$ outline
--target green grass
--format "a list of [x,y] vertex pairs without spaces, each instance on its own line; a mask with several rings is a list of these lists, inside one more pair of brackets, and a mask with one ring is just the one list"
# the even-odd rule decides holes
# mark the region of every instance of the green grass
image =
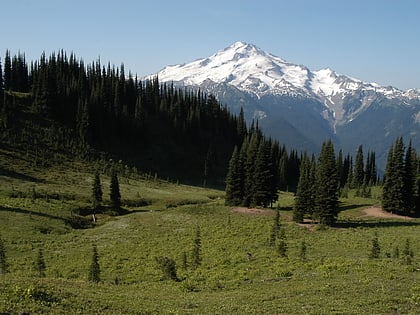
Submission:
[[[279,203],[274,206],[281,212],[281,225],[285,229],[288,248],[288,258],[279,258],[275,248],[268,246],[275,210],[265,209],[263,214],[241,213],[224,206],[224,192],[182,185],[160,180],[137,178],[120,178],[122,199],[128,214],[117,217],[99,215],[97,224],[93,228],[75,229],[67,224],[69,216],[78,209],[90,207],[90,195],[94,166],[81,163],[72,163],[46,170],[30,168],[24,161],[8,162],[0,165],[7,175],[0,176],[0,235],[4,241],[10,273],[0,276],[0,311],[15,314],[25,311],[36,314],[322,314],[420,314],[420,220],[377,219],[365,217],[361,209],[380,202],[378,198],[357,198],[351,195],[341,201],[340,223],[334,228],[318,229],[310,226],[302,227],[291,222],[293,194],[281,193]],[[185,252],[189,261],[197,226],[201,227],[202,265],[196,270],[182,268],[182,258]],[[160,256],[168,256],[176,261],[179,281],[161,281],[162,274],[155,260]],[[92,243],[97,245],[101,270],[101,283],[93,284],[86,281],[92,257]],[[42,248],[47,269],[45,278],[36,278],[33,266],[39,248]],[[397,246],[401,254],[408,237],[415,256],[411,264],[406,264],[403,258],[391,257]],[[380,259],[368,259],[372,239],[377,232],[381,250]],[[109,196],[109,177],[102,173],[102,180],[105,202]],[[306,260],[302,261],[299,255],[302,240],[307,244]]]

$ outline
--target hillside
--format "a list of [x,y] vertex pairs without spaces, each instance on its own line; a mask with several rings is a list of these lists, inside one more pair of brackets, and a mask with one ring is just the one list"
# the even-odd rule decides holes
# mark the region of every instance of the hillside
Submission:
[[[285,258],[280,256],[278,250],[280,238],[273,247],[270,242],[276,210],[268,209],[241,211],[224,206],[224,192],[187,186],[132,174],[120,175],[122,202],[126,214],[122,216],[98,215],[96,224],[91,222],[91,191],[94,169],[100,169],[105,205],[109,203],[109,164],[78,162],[69,160],[58,166],[38,167],[19,153],[2,148],[0,152],[2,174],[0,178],[0,232],[9,272],[2,275],[0,295],[0,311],[12,314],[67,314],[71,313],[96,314],[161,314],[180,313],[184,314],[281,313],[288,314],[333,313],[348,314],[375,313],[388,314],[395,313],[414,314],[420,312],[419,303],[419,220],[379,219],[365,216],[363,209],[377,203],[378,199],[348,198],[342,199],[339,221],[336,228],[319,229],[312,224],[298,225],[291,222],[292,193],[281,193],[279,203],[281,236],[287,245]],[[164,256],[175,260],[178,281],[162,280],[163,274],[156,259]],[[87,281],[94,243],[98,250],[101,282],[96,284]],[[200,231],[200,250],[201,264],[195,268],[191,266],[197,227]],[[367,259],[376,232],[380,246],[380,259]],[[37,255],[41,248],[45,265],[45,277],[37,277]],[[403,254],[407,238],[415,257],[407,263]],[[82,229],[71,222],[85,222]],[[78,212],[81,216],[75,221]]]
[[39,61],[32,62],[30,69],[23,54],[12,56],[6,51],[3,71],[0,66],[0,146],[18,150],[31,157],[35,164],[48,165],[59,163],[62,156],[71,156],[86,160],[122,160],[126,164],[144,172],[157,173],[161,176],[196,184],[222,186],[229,158],[235,145],[239,145],[245,135],[239,133],[238,125],[245,124],[217,102],[211,95],[179,89],[171,85],[160,84],[157,78],[141,81],[129,74],[125,74],[124,64],[119,67],[104,66],[97,62],[87,65],[81,60],[62,51],[47,57],[43,54]]

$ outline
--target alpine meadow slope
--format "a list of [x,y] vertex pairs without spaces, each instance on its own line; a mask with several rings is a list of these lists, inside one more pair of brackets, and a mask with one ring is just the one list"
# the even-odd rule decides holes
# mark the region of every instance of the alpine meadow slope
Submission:
[[377,152],[380,167],[384,165],[386,152],[389,147],[397,137],[402,136],[407,139],[412,138],[414,147],[420,150],[420,90],[414,89],[403,91],[391,86],[384,87],[374,83],[369,83],[337,73],[329,68],[313,71],[302,65],[292,64],[253,45],[242,42],[238,42],[206,58],[199,59],[188,64],[168,66],[156,74],[161,82],[171,82],[175,85],[203,91],[215,95],[220,102],[229,106],[230,110],[237,113],[242,106],[248,122],[255,118],[266,134],[270,135],[286,145],[300,150],[319,151],[321,142],[328,138],[332,139],[338,148],[353,153],[361,143],[365,148]]

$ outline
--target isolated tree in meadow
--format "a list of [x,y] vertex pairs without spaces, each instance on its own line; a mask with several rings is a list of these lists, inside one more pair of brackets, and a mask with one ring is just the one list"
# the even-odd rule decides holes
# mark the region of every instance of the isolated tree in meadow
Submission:
[[44,259],[43,250],[41,249],[39,249],[35,263],[35,270],[39,278],[40,277],[45,277],[46,267],[46,265]]
[[0,238],[0,274],[4,274],[8,272],[8,265],[7,261],[5,248],[4,246],[4,242],[2,238]]
[[176,263],[173,259],[165,256],[161,256],[156,258],[156,262],[157,262],[163,274],[163,280],[171,280],[178,281]]
[[371,242],[371,249],[369,254],[369,258],[371,259],[375,259],[379,258],[380,254],[380,247],[377,233],[375,233],[373,238]]
[[279,252],[280,257],[287,257],[287,244],[286,239],[285,230],[286,229],[282,228],[279,233],[278,254]]
[[121,197],[118,178],[116,171],[114,170],[112,173],[111,177],[110,188],[110,199],[111,203],[110,205],[112,209],[119,211],[121,207]]
[[100,176],[98,171],[96,171],[94,176],[94,180],[92,188],[93,207],[95,211],[101,207],[101,205],[103,198],[103,194],[101,184]]
[[191,254],[191,265],[194,269],[198,268],[201,264],[202,260],[201,253],[201,234],[200,227],[197,226],[195,233],[195,237],[193,241],[193,248]]
[[316,183],[315,206],[315,214],[319,219],[321,224],[329,225],[329,226],[335,223],[339,212],[338,203],[338,194],[339,186],[338,177],[333,144],[331,140],[323,144],[318,160],[316,171]]
[[101,281],[100,276],[101,272],[99,262],[99,256],[98,254],[96,245],[94,243],[92,250],[92,259],[88,275],[88,280],[92,282],[97,283]]

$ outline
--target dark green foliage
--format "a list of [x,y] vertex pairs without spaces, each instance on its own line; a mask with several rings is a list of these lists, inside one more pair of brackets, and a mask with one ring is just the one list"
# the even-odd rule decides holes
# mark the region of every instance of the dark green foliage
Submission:
[[311,214],[314,212],[315,202],[315,173],[315,161],[310,162],[308,157],[305,153],[301,162],[300,171],[300,175],[296,195],[294,208],[293,215],[293,221],[302,223],[304,218],[305,213]]
[[176,263],[173,259],[165,256],[161,256],[156,258],[156,261],[163,274],[162,280],[172,280],[177,281],[179,280],[177,276]]
[[202,260],[201,253],[201,234],[200,229],[201,228],[197,227],[195,233],[195,237],[193,241],[193,246],[191,254],[191,267],[194,269],[198,268],[201,264]]
[[371,249],[369,254],[369,258],[371,259],[375,259],[379,258],[380,254],[380,247],[378,238],[378,234],[377,236],[376,232],[371,242]]
[[110,188],[110,205],[112,209],[117,211],[118,212],[120,211],[121,207],[121,197],[118,178],[116,171],[114,170],[112,173],[111,177]]
[[418,196],[419,192],[418,183],[419,170],[417,154],[411,145],[411,140],[406,151],[404,149],[403,139],[400,136],[396,141],[393,147],[389,150],[385,173],[385,177],[383,186],[382,203],[383,209],[387,211],[408,215],[416,214],[418,207]]
[[315,216],[319,219],[321,224],[330,225],[334,224],[337,218],[339,209],[338,206],[338,190],[339,186],[337,170],[333,145],[331,141],[328,141],[323,144],[316,169],[316,183],[315,206]]
[[8,272],[8,265],[7,261],[6,252],[4,245],[4,242],[2,238],[0,238],[0,274],[4,274]]
[[287,245],[285,231],[284,229],[280,229],[279,238],[278,249],[277,247],[278,251],[280,257],[287,257],[287,251],[288,247]]
[[94,243],[92,250],[92,259],[89,270],[88,276],[88,280],[95,283],[99,283],[101,280],[100,275],[101,273],[99,261],[99,256],[98,254],[96,245]]
[[44,262],[43,250],[41,249],[39,249],[37,255],[37,256],[34,267],[35,267],[35,271],[38,277],[45,277],[46,267],[45,260]]
[[226,205],[231,205],[229,206],[237,205],[241,204],[243,199],[244,193],[244,183],[243,166],[240,159],[238,148],[235,146],[231,159],[230,159],[228,172],[226,178],[226,197],[225,201]]
[[407,238],[405,242],[405,245],[402,253],[404,261],[405,264],[409,265],[411,264],[414,257],[414,253],[412,249],[410,244],[410,240]]
[[364,183],[364,162],[363,151],[363,147],[360,145],[357,152],[353,176],[353,187],[358,188]]
[[[3,139],[14,146],[22,145],[24,151],[38,155],[34,162],[51,161],[57,152],[64,152],[84,158],[94,158],[103,153],[107,155],[142,165],[144,171],[158,172],[162,175],[191,180],[203,180],[203,166],[205,166],[205,176],[206,185],[222,184],[230,155],[235,145],[240,145],[247,134],[247,130],[243,114],[236,118],[212,96],[208,96],[202,93],[176,89],[172,85],[160,84],[158,79],[140,81],[125,73],[124,64],[119,68],[101,65],[100,61],[86,65],[73,54],[68,55],[62,51],[57,54],[53,53],[48,58],[45,54],[28,69],[24,55],[11,56],[8,50],[1,69],[0,96],[0,126],[6,129]],[[6,94],[7,106],[3,105]],[[30,125],[25,124],[26,120],[31,120]],[[15,123],[13,116],[20,122]],[[18,91],[22,95],[15,97]]]
[[103,194],[101,184],[100,176],[98,171],[96,171],[94,176],[94,180],[92,188],[93,208],[95,213],[101,206]]

